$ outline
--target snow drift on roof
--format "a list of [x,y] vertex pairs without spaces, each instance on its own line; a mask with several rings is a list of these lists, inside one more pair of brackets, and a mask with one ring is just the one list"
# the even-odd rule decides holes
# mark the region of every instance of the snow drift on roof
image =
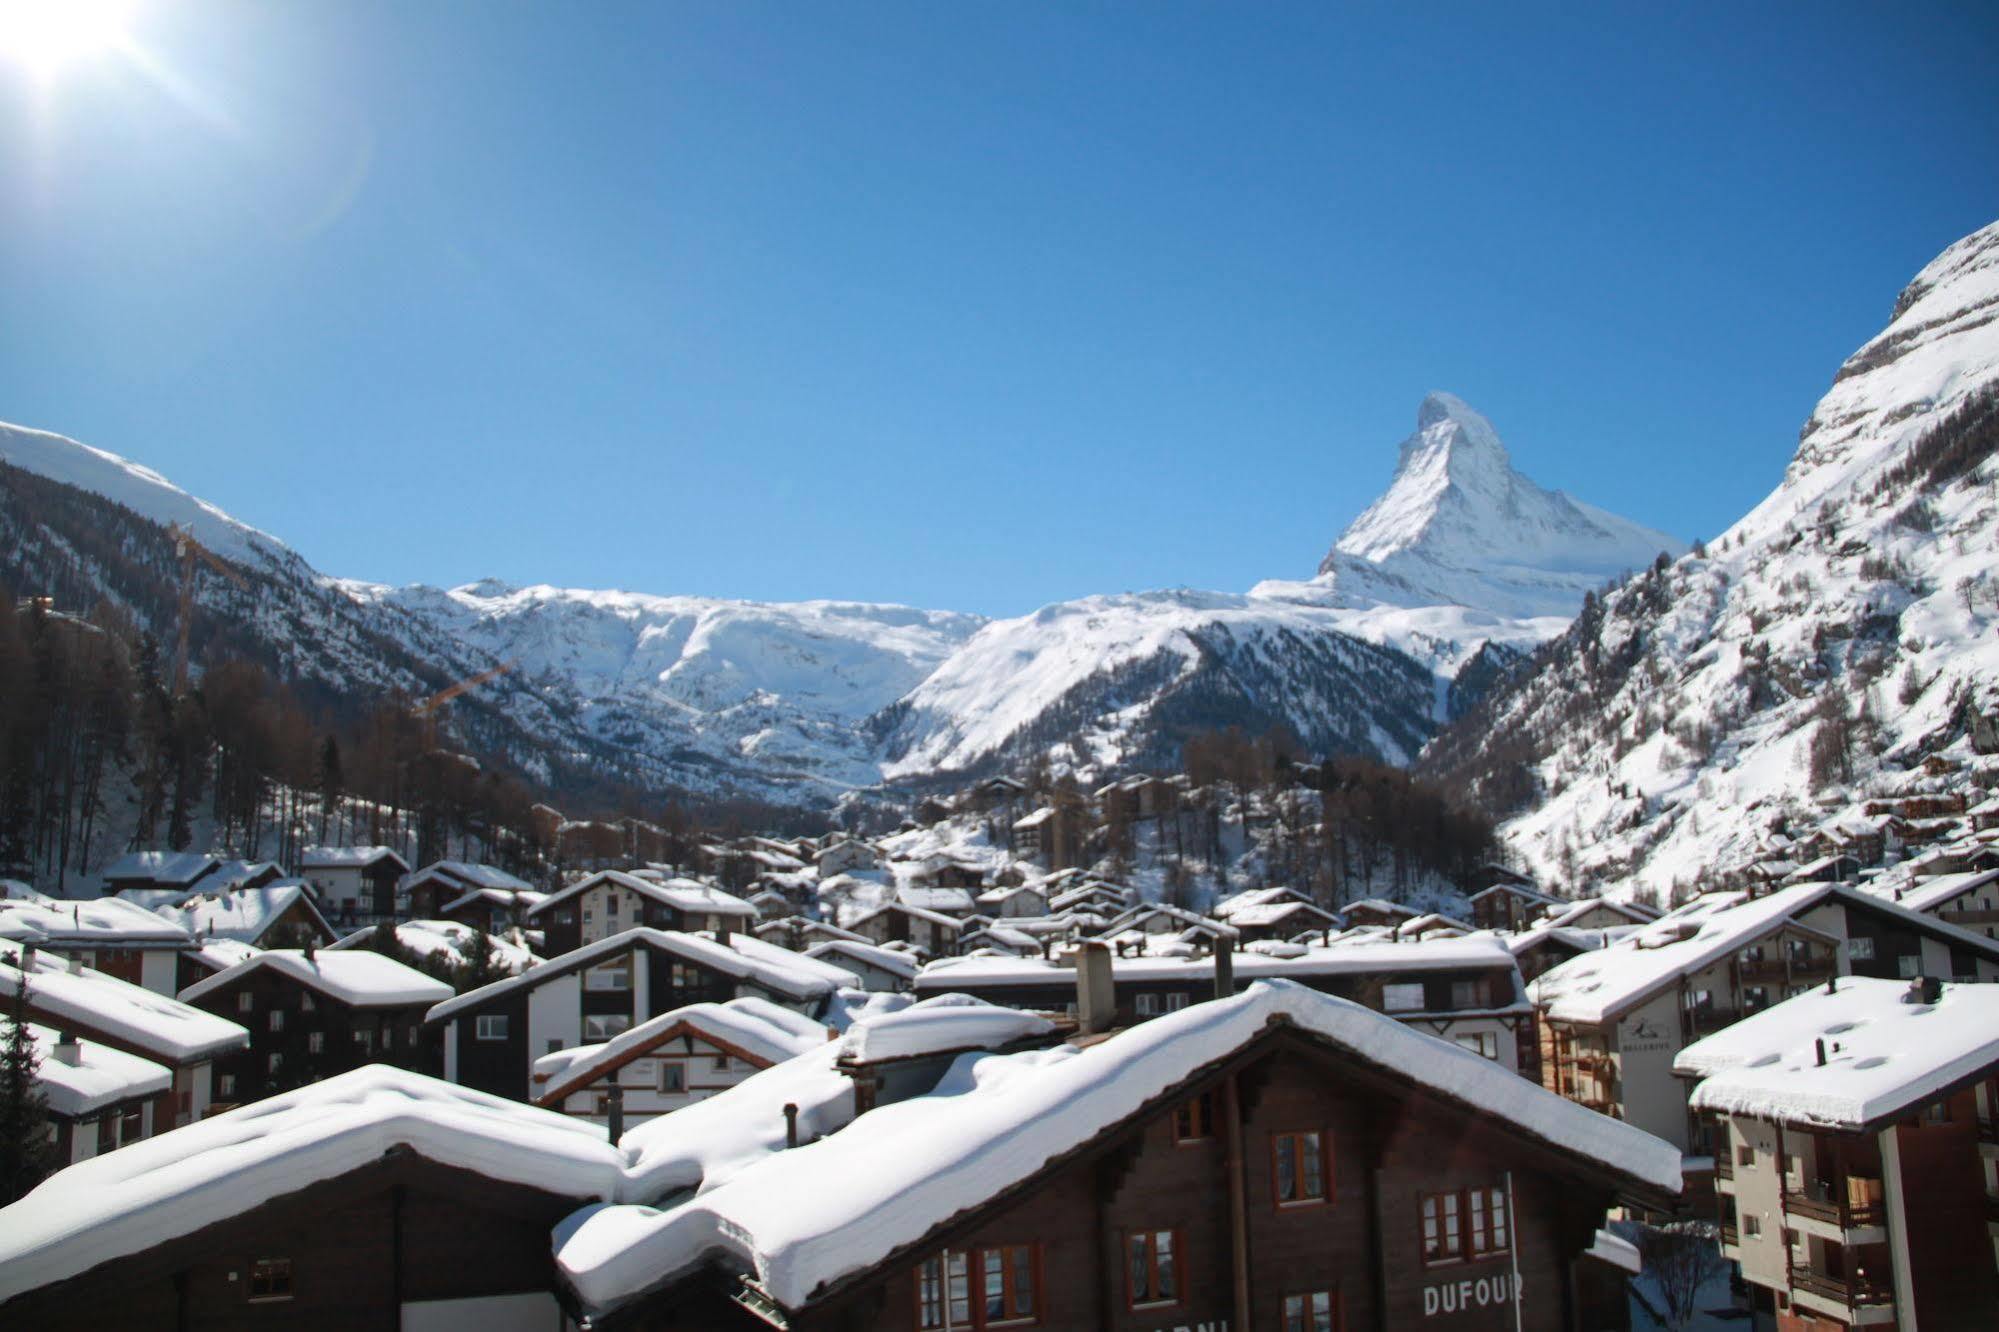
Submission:
[[69,1166],[0,1213],[0,1301],[238,1216],[265,1200],[372,1164],[393,1147],[407,1147],[426,1159],[498,1180],[577,1198],[614,1198],[621,1184],[623,1155],[591,1124],[387,1066],[373,1065],[272,1097]]
[[[72,1119],[89,1114],[125,1099],[157,1095],[169,1090],[172,1079],[171,1070],[157,1063],[90,1040],[77,1041],[76,1063],[68,1063],[56,1055],[60,1032],[52,1028],[29,1023],[28,1029],[40,1060],[36,1082],[52,1112]],[[12,1021],[0,1017],[0,1045],[11,1037]]]
[[[1938,1004],[1911,1003],[1908,981],[1840,976],[1831,992],[1819,986],[1742,1020],[1687,1047],[1675,1061],[1675,1072],[1705,1077],[1689,1100],[1694,1108],[1833,1128],[1860,1129],[1898,1114],[1977,1073],[1999,1067],[1999,984],[1944,984]],[[1817,1062],[1817,1044],[1822,1040],[1828,1055],[1824,1064]]]
[[383,955],[362,949],[343,951],[318,950],[310,959],[302,951],[286,949],[261,952],[182,991],[180,998],[190,1003],[226,986],[257,969],[270,969],[353,1007],[382,1007],[437,1003],[452,996],[451,986]]
[[696,1003],[671,1010],[631,1028],[611,1041],[557,1052],[535,1062],[535,1073],[549,1076],[549,1085],[536,1096],[541,1099],[562,1096],[593,1081],[607,1068],[649,1050],[675,1031],[689,1030],[713,1042],[719,1042],[767,1065],[782,1063],[827,1042],[830,1036],[827,1026],[766,1000],[744,996],[721,1003]]
[[[962,1055],[932,1094],[880,1107],[819,1142],[755,1159],[722,1182],[668,1208],[607,1207],[576,1219],[558,1234],[557,1263],[588,1308],[605,1310],[721,1251],[741,1263],[781,1306],[799,1309],[828,1283],[864,1270],[959,1213],[1026,1179],[1060,1155],[1137,1112],[1186,1078],[1247,1045],[1278,1019],[1376,1066],[1383,1067],[1635,1182],[1676,1194],[1682,1185],[1680,1152],[1649,1134],[1556,1097],[1492,1062],[1352,1003],[1273,981],[1226,1000],[1190,1006],[1083,1049],[1071,1046],[1006,1055]],[[829,1088],[814,1054],[781,1068],[806,1090]],[[643,1125],[649,1139],[668,1140],[685,1111]]]
[[[236,1023],[89,968],[71,972],[62,960],[38,951],[28,983],[30,1003],[38,1011],[131,1046],[157,1061],[176,1065],[204,1060],[249,1045],[248,1031]],[[0,998],[11,1001],[21,984],[22,948],[0,940]]]

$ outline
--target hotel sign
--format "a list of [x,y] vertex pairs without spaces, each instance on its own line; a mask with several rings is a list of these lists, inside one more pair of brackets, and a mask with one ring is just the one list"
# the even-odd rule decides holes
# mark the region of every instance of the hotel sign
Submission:
[[1514,1301],[1518,1287],[1518,1279],[1507,1273],[1491,1277],[1469,1278],[1429,1285],[1423,1289],[1423,1313],[1425,1317],[1457,1314],[1483,1308],[1502,1307]]

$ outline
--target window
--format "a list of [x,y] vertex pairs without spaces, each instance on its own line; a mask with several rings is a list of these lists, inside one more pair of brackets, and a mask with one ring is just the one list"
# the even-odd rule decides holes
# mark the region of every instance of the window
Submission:
[[620,898],[614,893],[606,895],[606,918],[616,918],[620,912]]
[[1476,1188],[1467,1191],[1469,1248],[1471,1258],[1480,1259],[1506,1253],[1510,1247],[1510,1222],[1505,1191],[1497,1188]]
[[1495,1060],[1499,1059],[1499,1048],[1496,1032],[1468,1032],[1458,1034],[1453,1038],[1456,1044],[1487,1059]]
[[267,1056],[267,1074],[276,1075],[282,1067],[282,1055],[277,1053],[273,1053]]
[[1383,986],[1383,1010],[1391,1013],[1423,1010],[1425,1003],[1425,991],[1422,983],[1394,983]]
[[1738,1166],[1744,1168],[1753,1167],[1755,1159],[1755,1153],[1752,1145],[1746,1143],[1736,1146],[1736,1162]]
[[1038,1317],[1038,1245],[1001,1245],[939,1254],[920,1263],[916,1274],[917,1327],[924,1332],[940,1329],[980,1329],[1030,1323]]
[[1754,1238],[1761,1236],[1761,1224],[1760,1217],[1755,1214],[1745,1214],[1740,1217],[1742,1233],[1745,1237]]
[[670,970],[670,985],[677,990],[694,990],[704,987],[705,977],[698,968],[682,963],[673,963]]
[[1488,1258],[1510,1251],[1510,1221],[1505,1190],[1497,1188],[1474,1188],[1466,1190],[1423,1195],[1421,1199],[1422,1238],[1424,1263],[1432,1265]]
[[381,1031],[381,1042],[384,1050],[391,1050],[395,1048],[394,1029],[392,1025],[384,1024]]
[[564,1049],[563,1042],[559,1039],[549,1039],[547,1042],[547,1053],[554,1053]]
[[96,1155],[103,1155],[115,1150],[118,1144],[116,1137],[116,1120],[114,1115],[107,1113],[96,1120]]
[[1204,1093],[1179,1105],[1174,1113],[1173,1128],[1174,1140],[1180,1144],[1211,1139],[1213,1135],[1213,1101],[1211,1093]]
[[249,990],[238,993],[237,1000],[237,1009],[239,1013],[251,1013],[254,1009],[254,996]]
[[1272,1138],[1273,1196],[1278,1206],[1288,1206],[1325,1201],[1328,1192],[1321,1133],[1314,1130],[1274,1134]]
[[585,990],[603,992],[612,991],[621,992],[631,989],[632,958],[627,954],[613,961],[591,969],[585,972]]
[[1454,1192],[1422,1195],[1421,1207],[1423,1260],[1427,1265],[1456,1261],[1462,1252],[1460,1207],[1460,1196]]
[[366,1030],[355,1030],[354,1035],[355,1042],[363,1052],[372,1054],[374,1035],[372,1031]]
[[727,1053],[713,1055],[712,1062],[712,1071],[727,1072],[731,1066],[731,1058]]
[[570,908],[563,908],[553,912],[553,920],[556,925],[572,925],[576,923],[576,915],[574,910]]
[[1167,1230],[1128,1233],[1126,1245],[1128,1283],[1127,1288],[1128,1306],[1135,1308],[1179,1303],[1181,1297],[1177,1273],[1180,1247],[1178,1232]]
[[121,1116],[119,1126],[119,1139],[121,1144],[128,1144],[138,1141],[143,1135],[143,1107],[135,1105],[126,1109]]
[[1142,993],[1136,996],[1136,1012],[1139,1017],[1149,1017],[1158,1015],[1161,1011],[1159,994]]
[[1902,954],[1897,956],[1897,968],[1899,977],[1905,979],[1914,979],[1921,975],[1921,959],[1919,954]]
[[607,1041],[622,1033],[632,1025],[630,1015],[613,1014],[611,1015],[586,1015],[585,1020],[585,1040],[593,1043]]
[[267,1016],[267,1025],[270,1032],[281,1032],[284,1028],[285,1012],[281,1009],[272,1009]]
[[225,1098],[235,1095],[236,1083],[235,1076],[231,1074],[222,1074],[217,1077],[215,1092],[216,1096]]
[[313,997],[310,992],[301,992],[300,997],[300,1006],[302,1011],[310,1012],[315,1010],[316,1005]]
[[685,1065],[678,1061],[661,1061],[659,1073],[659,1090],[663,1093],[679,1093],[685,1091]]
[[1875,956],[1875,940],[1870,937],[1854,937],[1848,941],[1849,955],[1852,960],[1873,960]]
[[483,1041],[498,1041],[508,1039],[508,1015],[502,1014],[476,1016],[475,1024],[475,1039]]
[[261,1258],[253,1261],[249,1267],[249,1277],[246,1287],[246,1298],[251,1301],[271,1301],[290,1300],[293,1295],[292,1264],[290,1259]]
[[1338,1332],[1339,1299],[1333,1290],[1285,1296],[1283,1310],[1283,1332]]
[[313,1032],[308,1034],[307,1044],[309,1053],[314,1054],[324,1053],[324,1034],[320,1032]]
[[1475,980],[1456,980],[1451,982],[1451,1006],[1455,1009],[1472,1009],[1486,1007],[1486,989],[1483,981]]
[[1172,993],[1165,997],[1165,1007],[1168,1012],[1180,1011],[1188,1006],[1188,996],[1183,993]]

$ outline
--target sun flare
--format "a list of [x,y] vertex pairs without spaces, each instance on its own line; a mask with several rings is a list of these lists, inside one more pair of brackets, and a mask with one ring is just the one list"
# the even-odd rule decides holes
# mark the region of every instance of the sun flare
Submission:
[[0,0],[0,63],[17,65],[42,80],[54,76],[72,65],[123,44],[127,37],[126,26],[132,4],[118,0]]

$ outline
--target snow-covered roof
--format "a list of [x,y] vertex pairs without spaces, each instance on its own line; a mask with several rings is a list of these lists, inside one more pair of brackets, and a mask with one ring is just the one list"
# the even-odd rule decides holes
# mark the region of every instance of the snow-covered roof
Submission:
[[842,959],[871,966],[906,980],[913,979],[919,968],[917,961],[906,952],[887,949],[870,943],[836,938],[813,945],[805,950],[805,956],[829,961],[840,966]]
[[[1932,1099],[1972,1077],[1999,1069],[1999,984],[1943,984],[1937,1004],[1914,1003],[1909,981],[1839,976],[1830,991],[1821,985],[1741,1020],[1685,1048],[1675,1061],[1675,1072],[1702,1078],[1689,1100],[1694,1109],[1778,1120],[1792,1124],[1853,1130],[1870,1127]],[[1824,1064],[1818,1061],[1818,1043],[1827,1050]]]
[[1503,880],[1470,895],[1467,900],[1473,903],[1497,894],[1514,896],[1540,903],[1556,903],[1556,899],[1529,885]]
[[887,912],[898,912],[941,927],[955,930],[962,927],[962,922],[957,918],[903,901],[889,901],[849,921],[849,926],[857,926]]
[[1309,902],[1297,900],[1277,900],[1271,902],[1241,905],[1226,918],[1229,925],[1241,929],[1280,927],[1306,917],[1325,922],[1336,921],[1334,914]]
[[1016,829],[1037,828],[1055,817],[1055,809],[1050,806],[1043,806],[1030,813],[1015,820],[1012,826]]
[[655,879],[616,870],[604,870],[582,879],[528,907],[526,914],[532,917],[593,887],[611,885],[675,908],[686,913],[734,916],[754,919],[758,914],[756,908],[746,901],[717,887],[689,878]]
[[753,997],[739,997],[723,1003],[696,1003],[668,1011],[631,1028],[610,1041],[557,1052],[536,1061],[535,1074],[548,1076],[547,1085],[535,1093],[538,1101],[553,1102],[591,1083],[611,1069],[648,1053],[661,1044],[686,1033],[766,1066],[786,1061],[827,1042],[832,1037],[827,1027],[790,1009]]
[[1548,1017],[1560,1021],[1596,1024],[1614,1019],[1667,986],[1725,960],[1730,954],[1783,927],[1819,935],[1798,918],[1829,901],[1894,916],[1908,926],[1989,957],[1999,957],[1999,943],[1849,886],[1835,883],[1798,884],[1753,900],[1734,892],[1703,895],[1608,946],[1562,962],[1534,981],[1529,991]]
[[451,986],[384,955],[363,949],[337,950],[319,949],[310,957],[300,950],[275,949],[262,952],[181,991],[180,999],[191,1003],[226,987],[257,970],[268,970],[353,1007],[389,1007],[435,1003],[452,995]]
[[[249,1033],[237,1023],[87,967],[71,967],[47,953],[36,952],[28,983],[30,1005],[56,1025],[71,1023],[111,1041],[128,1045],[157,1061],[173,1065],[198,1062],[248,1046]],[[24,950],[9,942],[0,942],[0,999],[10,1003],[21,987]]]
[[187,886],[213,869],[217,862],[215,857],[206,853],[149,850],[129,852],[120,857],[104,869],[102,876],[108,883],[133,880],[145,880],[165,886]]
[[1928,879],[1917,886],[1902,893],[1893,900],[1906,909],[1925,913],[1942,908],[1946,904],[1968,892],[1993,884],[1999,884],[1999,870],[1985,870],[1946,875]]
[[897,900],[907,906],[942,913],[960,912],[969,913],[975,909],[975,902],[972,894],[965,888],[912,886],[902,886],[897,889]]
[[302,869],[366,868],[386,859],[393,862],[405,872],[409,869],[407,862],[394,850],[385,846],[328,847],[316,846],[306,848],[300,855],[299,864]]
[[181,900],[177,905],[156,907],[154,912],[204,942],[211,938],[221,938],[255,944],[272,925],[301,902],[324,936],[333,934],[316,907],[307,884],[296,880],[281,880],[255,888],[240,888],[218,893],[199,891]]
[[[1238,952],[1232,962],[1237,980],[1485,969],[1514,970],[1513,954],[1493,935],[1445,939],[1305,946],[1300,956],[1278,957],[1259,952]],[[1077,972],[1069,963],[1038,958],[953,958],[941,958],[925,966],[916,979],[917,989],[935,992],[966,984],[1039,986],[1073,983]],[[1213,976],[1215,965],[1212,959],[1148,956],[1112,958],[1113,977],[1120,982],[1201,981]]]
[[1055,1030],[1051,1022],[1036,1015],[994,1005],[967,995],[946,994],[923,1000],[904,1009],[851,1027],[840,1040],[841,1054],[846,1059],[867,1063],[973,1049],[995,1049],[1020,1040],[1049,1035]]
[[[395,923],[394,927],[398,943],[418,956],[442,955],[457,961],[467,956],[468,942],[478,934],[473,927],[451,920],[419,919]],[[489,933],[487,937],[489,962],[505,973],[518,974],[540,961],[527,947],[511,938]],[[356,930],[326,947],[332,951],[370,948],[378,926],[367,926]]]
[[502,1181],[575,1198],[612,1199],[621,1187],[623,1156],[593,1124],[383,1065],[371,1065],[205,1119],[67,1167],[0,1213],[0,1300],[48,1285],[243,1214],[267,1200],[375,1163],[391,1148],[404,1147],[426,1159]]
[[1002,906],[1017,897],[1031,895],[1045,903],[1048,896],[1043,888],[1034,884],[1019,885],[998,887],[986,890],[977,895],[976,901],[979,906],[994,907]]
[[1633,904],[1602,897],[1591,897],[1558,904],[1535,921],[1535,927],[1566,927],[1593,911],[1602,910],[1622,916],[1634,924],[1647,923],[1657,918],[1656,914]]
[[191,956],[212,972],[219,972],[233,966],[262,951],[259,947],[233,939],[216,938],[203,941]]
[[[558,1237],[557,1263],[587,1309],[605,1311],[716,1254],[744,1268],[781,1307],[798,1310],[839,1279],[865,1271],[1148,1107],[1201,1071],[1219,1064],[1282,1024],[1345,1055],[1406,1080],[1638,1187],[1676,1195],[1682,1183],[1680,1152],[1645,1132],[1555,1096],[1489,1060],[1354,1004],[1292,985],[1266,982],[1234,998],[1191,1006],[1085,1047],[1068,1046],[1010,1054],[961,1055],[932,1093],[878,1107],[811,1145],[777,1153],[746,1143],[714,1179],[699,1161],[675,1173],[700,1191],[665,1208],[614,1205],[574,1219]],[[777,1098],[840,1112],[840,1095],[813,1054],[759,1076],[770,1080],[741,1105],[758,1111],[759,1142],[768,1142]],[[687,1110],[652,1121],[625,1139],[665,1144],[717,1122],[686,1120]],[[757,1078],[703,1105],[742,1095]]]
[[1369,898],[1347,904],[1340,910],[1349,915],[1355,912],[1371,912],[1391,914],[1405,918],[1414,918],[1421,913],[1410,907],[1384,899]]
[[705,934],[634,927],[531,967],[520,975],[504,978],[436,1004],[427,1015],[427,1022],[444,1021],[521,987],[531,988],[636,948],[658,949],[739,980],[748,980],[794,1000],[821,997],[842,986],[860,987],[860,979],[841,969],[744,934],[731,934],[726,945]]
[[410,878],[405,887],[413,887],[433,879],[439,879],[470,887],[506,890],[514,892],[536,891],[534,885],[496,867],[477,862],[439,860],[417,871]]
[[115,897],[65,901],[52,907],[22,900],[0,900],[0,937],[64,945],[90,946],[191,948],[193,940],[186,930],[137,904]]
[[[87,1115],[119,1101],[162,1094],[171,1087],[172,1070],[160,1064],[87,1039],[74,1042],[74,1063],[58,1056],[58,1030],[29,1022],[28,1029],[40,1060],[36,1082],[52,1112],[72,1119]],[[0,1017],[0,1045],[11,1036],[12,1020]]]

